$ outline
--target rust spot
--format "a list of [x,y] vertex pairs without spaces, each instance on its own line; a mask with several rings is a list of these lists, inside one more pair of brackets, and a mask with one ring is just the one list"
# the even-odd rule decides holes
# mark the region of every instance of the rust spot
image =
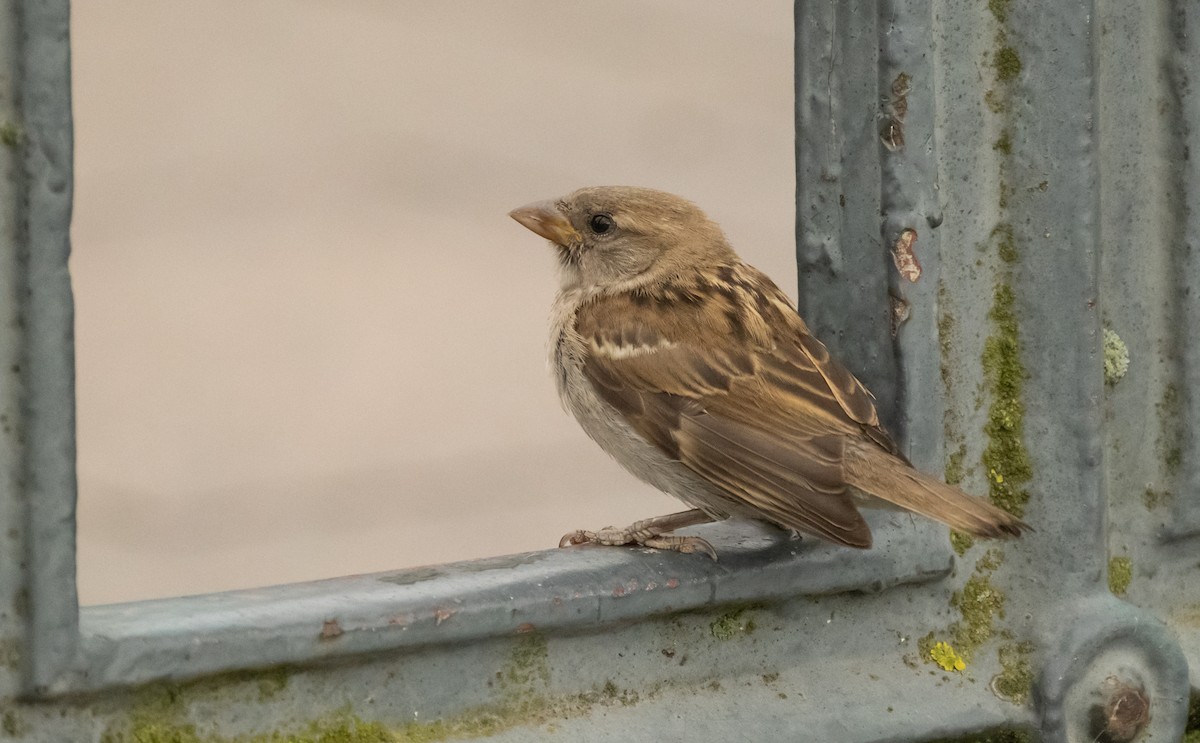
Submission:
[[636,578],[632,578],[625,583],[614,588],[612,596],[617,597],[622,596],[637,591],[639,587],[639,582]]
[[319,637],[322,640],[330,640],[339,637],[345,633],[337,619],[324,620]]
[[894,117],[892,117],[885,122],[880,132],[880,139],[885,148],[890,152],[894,152],[903,148],[905,144],[905,140],[902,120]]
[[657,583],[653,581],[650,581],[645,585],[644,590],[649,591],[653,590],[657,587]]
[[535,629],[535,624],[527,622],[518,625],[516,629],[516,633],[521,634],[527,634],[533,632]]
[[405,625],[409,624],[411,620],[411,616],[406,613],[398,613],[388,617],[388,625]]
[[458,610],[439,608],[434,611],[435,623],[436,627],[453,616]]
[[1150,701],[1144,690],[1114,676],[1110,676],[1104,681],[1103,688],[1110,696],[1103,709],[1103,729],[1096,739],[1116,743],[1130,743],[1139,735],[1150,719]]
[[907,96],[911,90],[911,76],[901,71],[891,83],[890,95],[887,99],[884,106],[885,122],[880,133],[881,141],[886,149],[893,152],[903,148],[905,144],[904,125],[908,105]]
[[901,276],[911,282],[916,282],[921,275],[922,270],[914,251],[914,247],[918,236],[916,230],[911,228],[903,229],[892,247],[892,255],[896,266]]
[[891,334],[893,338],[897,336],[900,326],[907,321],[911,313],[911,307],[909,302],[903,298],[890,295],[889,297],[891,305]]
[[670,578],[666,583],[667,588],[677,588],[679,585],[679,581],[674,578]]

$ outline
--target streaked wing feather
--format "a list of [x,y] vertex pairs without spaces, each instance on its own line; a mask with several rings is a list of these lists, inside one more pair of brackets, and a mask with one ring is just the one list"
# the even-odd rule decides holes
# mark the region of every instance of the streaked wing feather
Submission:
[[835,457],[819,446],[829,440],[812,442],[811,454],[778,444],[761,431],[710,415],[684,416],[677,436],[682,460],[698,473],[739,497],[779,525],[804,532],[816,534],[836,543],[863,548],[871,546],[871,531],[842,486],[833,485],[841,480],[842,466],[840,448]]
[[666,295],[616,295],[599,298],[581,308],[576,327],[590,349],[583,370],[602,398],[619,411],[642,436],[738,501],[743,502],[782,526],[812,533],[841,544],[862,547],[870,545],[870,533],[847,492],[842,460],[844,439],[877,432],[891,445],[879,425],[869,393],[812,338],[785,298],[764,276],[752,281],[740,276],[745,266],[729,273],[722,287],[672,287]]

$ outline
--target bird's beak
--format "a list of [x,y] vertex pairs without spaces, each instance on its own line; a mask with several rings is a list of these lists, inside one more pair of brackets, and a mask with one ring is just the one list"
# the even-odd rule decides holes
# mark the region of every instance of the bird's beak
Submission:
[[555,202],[548,200],[529,204],[509,212],[509,216],[533,232],[561,246],[566,247],[581,242],[582,238],[556,206]]

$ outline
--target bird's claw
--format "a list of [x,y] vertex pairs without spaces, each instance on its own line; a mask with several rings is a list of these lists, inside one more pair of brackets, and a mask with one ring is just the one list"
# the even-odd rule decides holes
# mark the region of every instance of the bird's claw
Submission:
[[662,535],[643,541],[643,546],[658,549],[670,550],[688,554],[699,552],[707,555],[714,561],[718,560],[717,554],[714,547],[706,540],[701,537],[692,536]]
[[570,546],[575,546],[594,542],[596,538],[596,533],[582,530],[575,530],[564,535],[560,540],[558,545],[560,549]]
[[696,536],[660,535],[648,536],[644,538],[629,534],[626,530],[618,530],[610,527],[599,531],[575,530],[564,535],[559,542],[559,548],[589,544],[595,544],[605,546],[617,546],[632,545],[656,549],[672,551],[688,554],[699,552],[708,556],[715,561],[718,559],[715,549],[706,539]]

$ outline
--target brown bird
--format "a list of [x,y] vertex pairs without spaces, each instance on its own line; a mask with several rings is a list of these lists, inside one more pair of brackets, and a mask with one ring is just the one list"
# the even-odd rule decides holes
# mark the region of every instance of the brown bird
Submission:
[[669,534],[676,528],[728,518],[756,519],[851,547],[870,548],[873,537],[857,506],[898,507],[935,519],[963,532],[986,537],[1017,535],[1028,526],[1011,514],[914,469],[879,422],[871,393],[813,337],[787,298],[769,278],[740,259],[718,226],[691,202],[663,191],[630,187],[592,187],[513,210],[509,216],[555,245],[562,281],[552,314],[551,358],[561,399],[589,436],[635,476],[684,501],[694,510],[640,521],[624,529],[572,532],[560,544],[632,544],[717,555],[703,538]]

